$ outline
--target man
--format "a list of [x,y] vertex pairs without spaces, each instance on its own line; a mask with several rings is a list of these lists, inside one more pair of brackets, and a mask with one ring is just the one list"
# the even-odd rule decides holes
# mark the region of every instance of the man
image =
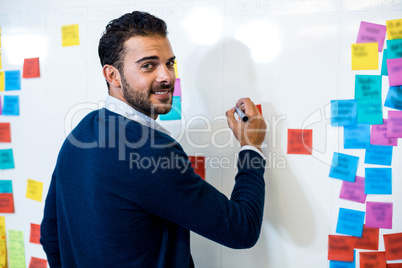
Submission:
[[46,201],[43,220],[41,226],[41,241],[51,267],[194,267],[190,252],[189,234],[190,230],[226,246],[239,249],[252,247],[258,239],[262,222],[264,199],[264,162],[261,152],[261,145],[264,139],[266,126],[255,105],[248,99],[240,99],[238,104],[250,118],[248,124],[234,119],[234,108],[226,112],[230,128],[243,147],[239,155],[239,170],[230,200],[196,174],[182,148],[155,120],[159,114],[166,114],[171,108],[175,77],[173,65],[175,58],[167,36],[166,26],[163,21],[147,13],[133,12],[109,22],[99,44],[99,55],[109,90],[106,108],[92,112],[83,119],[67,138],[60,151]]

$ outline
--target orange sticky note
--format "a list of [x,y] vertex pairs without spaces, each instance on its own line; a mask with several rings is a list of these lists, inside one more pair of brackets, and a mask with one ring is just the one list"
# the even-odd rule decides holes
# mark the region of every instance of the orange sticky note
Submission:
[[10,123],[0,123],[0,142],[11,142],[10,127]]
[[29,268],[47,268],[47,260],[34,257],[31,257],[30,264],[29,263]]
[[387,268],[402,268],[402,263],[393,263],[391,264],[387,264]]
[[40,77],[39,58],[27,58],[29,59],[24,59],[23,72],[23,78],[33,78]]
[[290,154],[304,154],[311,155],[312,153],[312,130],[310,129],[288,129],[288,142],[287,153]]
[[378,43],[359,43],[357,44],[352,44],[352,70],[376,70],[379,68],[378,51]]
[[360,252],[360,268],[387,268],[386,260],[385,256],[385,252]]
[[1,193],[0,196],[0,213],[14,213],[13,195],[12,193]]
[[261,104],[256,104],[256,106],[259,112],[262,114],[262,108]]
[[188,156],[194,170],[196,174],[198,174],[204,181],[205,179],[205,157],[203,156]]
[[350,236],[333,235],[329,235],[328,244],[328,259],[330,260],[339,261],[343,261],[352,262],[354,259],[354,246],[356,241],[356,237]]
[[402,261],[402,233],[395,233],[393,234],[385,234],[383,235],[384,239],[384,243],[386,256],[386,260],[397,260],[401,259]]
[[30,238],[30,242],[33,243],[40,244],[40,225],[31,223]]
[[378,250],[379,240],[379,228],[374,228],[363,226],[363,232],[362,237],[356,239],[356,243],[355,248],[361,249],[374,250]]

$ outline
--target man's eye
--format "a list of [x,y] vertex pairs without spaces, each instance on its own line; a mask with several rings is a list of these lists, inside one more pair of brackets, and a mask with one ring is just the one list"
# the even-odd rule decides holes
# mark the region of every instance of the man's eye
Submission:
[[174,61],[171,61],[166,64],[166,65],[170,67],[173,67],[174,65]]
[[147,69],[151,69],[153,66],[153,64],[149,63],[145,64],[141,67]]

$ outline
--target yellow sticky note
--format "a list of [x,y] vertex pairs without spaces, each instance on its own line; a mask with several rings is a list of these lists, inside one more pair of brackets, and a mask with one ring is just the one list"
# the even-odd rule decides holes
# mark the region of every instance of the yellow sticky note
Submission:
[[392,20],[386,21],[386,26],[388,38],[388,40],[398,39],[402,39],[402,19],[395,19],[397,20]]
[[79,45],[79,25],[77,24],[73,25],[68,25],[62,26],[62,45],[63,47],[68,46],[74,46]]
[[1,73],[0,71],[0,91],[5,91],[5,74],[3,70]]
[[6,233],[5,218],[4,216],[0,216],[0,268],[5,268],[6,266]]
[[358,44],[352,44],[351,55],[352,53],[352,70],[376,70],[379,68],[378,59],[378,43],[360,43]]
[[174,69],[176,78],[179,78],[177,68],[177,62],[175,59],[174,64]]
[[26,197],[37,201],[42,201],[42,196],[43,184],[44,183],[29,179],[28,178],[27,186],[27,190]]

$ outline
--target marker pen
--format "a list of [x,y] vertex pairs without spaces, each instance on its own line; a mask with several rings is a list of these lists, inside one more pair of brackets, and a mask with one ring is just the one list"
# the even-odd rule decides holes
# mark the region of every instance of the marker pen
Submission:
[[235,107],[236,113],[239,115],[243,122],[247,122],[249,118],[248,117],[241,109],[236,106]]

